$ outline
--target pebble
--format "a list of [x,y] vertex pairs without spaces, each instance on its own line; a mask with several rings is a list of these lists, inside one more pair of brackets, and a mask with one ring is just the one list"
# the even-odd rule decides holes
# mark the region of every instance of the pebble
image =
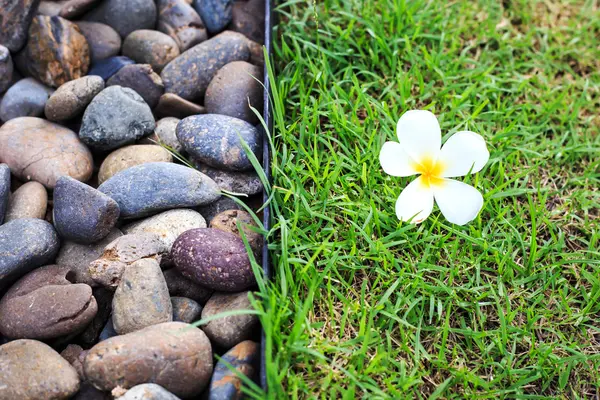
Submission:
[[250,58],[249,62],[263,69],[265,64],[264,55],[264,49],[263,45],[253,41],[249,40],[248,44],[250,52]]
[[260,161],[262,154],[262,133],[251,124],[240,119],[228,116],[215,114],[207,114],[188,117],[182,120],[178,125],[176,131],[177,138],[187,152],[197,160],[213,167],[233,171],[241,171],[253,169],[252,164],[243,147],[244,142]]
[[10,166],[12,174],[23,181],[35,180],[50,189],[54,188],[58,177],[65,175],[81,181],[87,181],[93,173],[93,160],[90,152],[85,145],[80,142],[76,134],[67,128],[39,118],[31,117],[21,117],[10,120],[0,128],[0,159]]
[[232,8],[233,0],[193,0],[192,4],[202,19],[209,33],[214,34],[222,31],[232,20]]
[[138,63],[151,65],[154,71],[159,72],[172,60],[176,58],[180,54],[179,47],[173,38],[164,33],[157,31],[144,29],[135,31],[129,34],[123,41],[122,54],[134,60]]
[[[260,348],[258,343],[247,340],[238,344],[223,355],[216,365],[211,380],[209,388],[208,400],[221,400],[240,399],[244,397],[242,390],[243,382],[239,375],[244,375],[250,379],[254,379],[258,371],[258,365],[260,357]],[[231,368],[235,369],[232,372]]]
[[20,50],[25,44],[27,40],[28,30],[40,2],[40,0],[4,0],[0,9],[0,21],[2,21],[0,31],[0,44],[6,46],[10,51],[14,53]]
[[192,160],[196,169],[210,177],[216,182],[220,189],[235,193],[244,194],[250,196],[262,193],[264,187],[258,175],[255,171],[249,171],[237,172],[220,170]]
[[73,275],[72,280],[75,283],[84,283],[93,287],[99,284],[91,278],[89,271],[89,264],[101,257],[106,247],[115,240],[123,235],[119,229],[113,228],[105,238],[93,244],[81,244],[71,241],[67,241],[63,243],[56,259],[56,264],[67,267],[71,270]]
[[119,216],[119,206],[113,199],[101,192],[72,178],[64,176],[59,178],[54,190],[53,201],[53,219],[55,227],[60,236],[68,240],[84,244],[90,244],[101,240],[109,234],[116,224]]
[[140,143],[149,144],[157,144],[157,143],[168,146],[173,150],[178,153],[182,152],[182,147],[176,136],[176,127],[180,120],[180,119],[172,117],[166,117],[157,121],[155,129],[153,134],[141,140]]
[[160,386],[152,383],[143,384],[137,385],[130,389],[122,396],[117,398],[117,400],[179,400],[179,398]]
[[232,199],[224,196],[215,202],[205,206],[199,207],[197,209],[207,221],[211,221],[215,216],[224,211],[235,209],[242,209],[242,206]]
[[171,297],[172,308],[173,314],[173,321],[185,322],[186,323],[191,323],[195,322],[199,320],[202,312],[202,306],[195,301],[191,299],[183,297]]
[[44,115],[44,108],[48,99],[52,93],[52,89],[44,85],[32,78],[26,78],[19,81],[8,89],[4,95],[0,104],[0,119],[5,122],[15,118],[28,116],[37,117]]
[[51,347],[39,341],[23,339],[13,341],[0,346],[0,381],[2,385],[1,394],[3,399],[69,399],[79,390],[80,381],[76,370]]
[[251,40],[263,44],[265,35],[265,0],[250,0],[243,2],[235,2],[233,6],[231,27],[234,31],[242,33]]
[[244,61],[237,61],[228,64],[219,70],[215,76],[211,81],[206,91],[204,103],[207,113],[222,114],[241,119],[253,124],[259,123],[259,119],[251,108],[255,108],[259,114],[262,114],[263,106],[263,87],[261,83],[263,80],[263,74],[261,68]]
[[112,320],[115,331],[120,334],[125,334],[164,322],[169,322],[173,320],[173,311],[167,286],[158,262],[152,259],[142,259],[135,262],[125,269],[114,295]]
[[149,233],[157,235],[163,243],[166,249],[170,252],[172,245],[179,235],[188,230],[198,228],[206,228],[207,224],[202,215],[195,211],[188,209],[176,209],[166,211],[148,218],[132,223],[123,227],[123,231],[127,234]]
[[232,61],[247,61],[250,56],[247,38],[236,32],[227,31],[216,36],[191,48],[168,64],[161,73],[166,92],[173,93],[189,101],[199,100],[203,97],[208,85],[219,69]]
[[45,1],[47,0],[42,0],[37,10],[37,14],[41,15],[52,16],[58,16],[60,13],[63,7],[69,0],[53,0]]
[[28,70],[31,75],[47,85],[53,87],[57,87],[71,80],[80,78],[88,72],[90,62],[89,47],[87,41],[76,25],[63,18],[38,15],[33,20],[29,32],[29,39],[25,48],[28,65]]
[[117,31],[121,37],[125,37],[135,30],[144,29],[154,29],[157,17],[157,12],[154,0],[130,0],[126,1],[120,0],[105,0],[101,4],[83,17],[86,20],[103,23],[109,25]]
[[0,164],[0,225],[7,220],[7,213],[9,206],[11,180],[10,167],[6,164]]
[[216,229],[207,228],[188,230],[179,236],[172,247],[171,256],[179,272],[184,276],[210,289],[230,292],[244,290],[256,284],[254,274],[243,241],[234,234]]
[[6,47],[0,44],[0,93],[4,93],[12,84],[12,77],[14,69],[14,66],[10,52]]
[[160,264],[163,256],[166,252],[164,245],[157,235],[148,233],[140,233],[121,236],[105,247],[102,256],[89,264],[89,273],[91,278],[98,283],[111,290],[115,290],[119,284],[122,276],[127,268],[137,261],[145,258],[154,260]]
[[70,81],[62,85],[53,93],[45,104],[45,109],[44,111],[46,118],[52,121],[66,121],[81,115],[94,97],[104,89],[104,82],[102,78],[98,76],[87,76]]
[[59,249],[60,244],[59,239],[52,225],[41,219],[18,219],[6,223],[0,227],[0,254],[4,255],[0,259],[0,291],[17,279],[34,269],[53,261]]
[[263,236],[251,228],[259,229],[252,217],[248,212],[241,210],[227,210],[215,216],[210,222],[210,227],[231,233],[241,238],[241,235],[238,228],[238,224],[240,224],[243,232],[250,246],[256,254],[260,251],[263,241]]
[[207,40],[207,32],[202,20],[195,10],[184,0],[157,0],[158,16],[158,22],[157,29],[162,32],[170,36],[178,45],[180,52],[183,52],[197,44]]
[[121,38],[117,32],[113,28],[108,25],[96,22],[80,21],[75,22],[86,39],[90,49],[91,62],[94,64],[101,60],[118,55],[120,51],[122,43]]
[[83,367],[83,361],[87,352],[80,346],[76,344],[69,344],[60,354],[64,359],[70,363],[77,372],[80,379],[84,380],[85,378]]
[[169,209],[191,207],[208,204],[217,200],[220,196],[220,192],[215,182],[202,173],[190,168],[172,163],[154,162],[135,166],[118,173],[102,184],[98,189],[113,198],[120,206],[122,218],[139,218]]
[[103,151],[113,150],[152,133],[155,127],[155,121],[149,106],[145,103],[141,96],[131,89],[118,86],[110,86],[101,91],[91,102],[85,111],[79,133],[81,140],[92,148]]
[[171,296],[185,297],[193,300],[202,305],[206,303],[212,294],[214,292],[184,277],[174,268],[172,268],[163,272],[168,289]]
[[204,107],[190,101],[184,99],[172,93],[166,93],[161,96],[157,105],[153,111],[160,117],[169,117],[184,118],[192,115],[203,114],[206,112]]
[[93,75],[100,76],[104,81],[108,80],[122,68],[127,65],[134,64],[135,62],[127,57],[121,56],[116,56],[100,60],[94,63],[88,74],[89,75]]
[[97,304],[93,296],[91,287],[84,284],[73,284],[70,280],[70,269],[55,265],[50,265],[33,270],[19,280],[9,289],[0,302],[0,331],[5,337],[20,339],[25,338],[42,340],[56,338],[71,334],[82,330],[95,317],[97,310]]
[[160,146],[156,145],[130,145],[118,149],[109,154],[105,159],[101,165],[98,174],[98,182],[101,184],[120,172],[131,167],[142,164],[152,162],[172,162],[172,156],[167,150]]
[[[203,330],[212,342],[222,348],[229,349],[241,342],[250,338],[257,330],[259,326],[258,316],[254,314],[244,314],[224,317],[212,320],[202,327]],[[237,310],[254,310],[249,299],[249,291],[236,293],[214,293],[204,307],[202,314],[203,319],[225,312]]]
[[24,184],[13,193],[9,201],[7,211],[6,210],[5,222],[18,219],[27,218],[32,218],[43,219],[46,214],[48,199],[48,195],[44,186],[37,182],[32,181]]
[[97,302],[98,310],[95,316],[82,333],[78,337],[78,342],[87,348],[91,347],[97,342],[102,331],[109,319],[111,319],[112,307],[112,303],[114,292],[101,287],[99,288],[93,288],[93,295]]
[[193,398],[199,395],[207,385],[213,369],[212,350],[210,342],[201,330],[180,322],[166,322],[127,334],[110,338],[99,343],[90,350],[85,359],[84,368],[87,378],[93,385],[101,390],[109,391],[118,386],[127,389],[142,383],[156,383],[177,396],[184,398]]
[[107,86],[111,86],[115,85],[130,88],[137,92],[152,109],[158,104],[159,98],[164,94],[164,86],[159,75],[155,73],[149,64],[135,64],[125,66],[108,80]]
[[68,19],[73,19],[78,17],[82,15],[86,12],[95,6],[100,0],[68,0],[63,6],[60,12],[59,16]]

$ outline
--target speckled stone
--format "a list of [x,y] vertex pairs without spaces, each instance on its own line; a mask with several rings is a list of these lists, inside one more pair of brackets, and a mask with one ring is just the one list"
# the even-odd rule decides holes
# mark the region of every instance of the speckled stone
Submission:
[[166,34],[158,31],[150,30],[138,30],[128,34],[123,43],[122,54],[134,60],[138,63],[151,65],[154,71],[159,72],[172,60],[176,58],[180,53],[179,48],[175,40]]
[[[175,94],[187,100],[193,101],[202,99],[209,83],[220,68],[233,61],[245,61],[249,59],[250,55],[246,37],[239,33],[227,31],[216,36],[191,48],[168,64],[161,73],[166,92]],[[197,65],[203,66],[198,70]]]
[[40,2],[40,0],[3,0],[0,9],[0,44],[4,45],[13,53],[19,51],[27,41],[28,30]]
[[115,74],[122,68],[127,65],[134,64],[135,62],[127,57],[121,56],[116,56],[100,60],[94,63],[88,74],[89,75],[96,75],[101,77],[105,82],[109,79]]
[[243,241],[236,235],[216,229],[207,228],[189,230],[180,235],[172,246],[171,257],[178,271],[185,277],[210,289],[224,291],[239,291],[244,290],[256,284],[254,274]]
[[120,51],[122,43],[121,38],[117,32],[111,27],[105,24],[95,22],[81,21],[75,22],[80,29],[87,41],[90,49],[91,62],[94,64],[101,60],[118,55]]
[[69,281],[69,268],[52,265],[33,270],[18,281],[9,289],[0,302],[0,331],[5,337],[18,339],[25,338],[42,340],[56,338],[71,334],[82,330],[95,317],[97,310],[97,304],[92,294],[92,289],[86,284],[74,284]]
[[0,370],[0,382],[2,382],[2,389],[1,394],[3,399],[69,399],[79,390],[80,381],[76,370],[51,347],[39,341],[23,339],[14,341],[0,346]]
[[22,117],[11,120],[0,127],[0,159],[10,166],[12,174],[24,181],[34,180],[41,183],[48,188],[53,188],[59,176],[67,175],[81,181],[87,181],[92,174],[93,166],[93,161],[91,153],[79,140],[75,133],[66,128],[39,118],[31,117]]
[[[244,397],[242,390],[243,382],[238,374],[242,374],[252,380],[258,371],[258,365],[260,357],[260,348],[258,344],[252,341],[245,341],[240,343],[223,355],[216,365],[214,371],[209,388],[208,400],[227,400],[240,399]],[[231,368],[235,369],[232,372]]]
[[6,164],[0,164],[0,226],[5,220],[7,215],[7,210],[9,203],[11,180],[10,167]]
[[155,73],[149,64],[134,64],[125,66],[108,80],[107,86],[111,86],[116,85],[130,88],[137,92],[152,109],[158,104],[159,98],[164,94],[164,86],[162,80],[159,75]]
[[220,32],[232,21],[232,8],[233,0],[193,0],[192,4],[195,9],[203,20],[208,31],[212,34]]
[[119,206],[112,198],[93,188],[72,178],[64,176],[58,179],[53,196],[53,219],[55,228],[61,237],[78,243],[89,244],[99,241],[106,237],[116,224],[119,216]]
[[37,219],[17,219],[0,226],[0,252],[3,256],[0,259],[0,291],[20,277],[32,270],[38,267],[53,261],[59,249],[60,244],[58,236],[51,224],[43,220]]
[[148,383],[146,384],[142,384],[135,386],[127,391],[123,396],[117,398],[117,400],[179,400],[179,398],[160,386],[152,383]]
[[34,181],[25,183],[14,192],[9,201],[5,219],[6,222],[17,219],[28,218],[32,218],[43,219],[46,214],[48,198],[47,192],[44,186],[37,182]]
[[210,227],[231,233],[241,238],[240,232],[237,225],[240,224],[245,237],[253,251],[257,254],[261,249],[263,241],[263,235],[250,228],[259,229],[252,217],[248,212],[241,210],[227,210],[215,216],[210,222]]
[[188,298],[182,297],[171,297],[171,300],[173,312],[173,321],[176,321],[188,323],[192,323],[198,321],[200,318],[202,310],[202,306],[194,300]]
[[159,15],[157,29],[162,32],[170,36],[177,44],[181,52],[183,52],[197,44],[207,40],[207,33],[202,20],[195,10],[184,0],[157,0],[157,6]]
[[120,0],[105,0],[99,6],[94,8],[91,12],[85,15],[84,19],[86,20],[104,23],[109,25],[117,31],[121,37],[125,37],[133,31],[141,29],[154,29],[157,17],[157,12],[154,0],[130,0],[126,1]]
[[201,305],[205,304],[213,293],[213,291],[202,286],[184,277],[174,268],[167,270],[163,273],[171,296],[176,296],[189,298],[197,302]]
[[113,300],[113,312],[112,317],[114,330],[120,334],[125,334],[164,322],[169,322],[173,320],[173,311],[166,283],[158,262],[152,259],[142,259],[135,262],[125,269],[115,293]]
[[244,2],[235,2],[233,6],[231,28],[235,31],[242,33],[251,40],[261,44],[264,43],[265,31],[265,0],[249,0]]
[[180,119],[172,117],[166,117],[157,121],[155,129],[153,134],[141,140],[140,143],[147,144],[164,144],[180,154],[183,149],[176,136],[176,127],[180,120]]
[[101,184],[116,174],[124,170],[132,167],[138,165],[151,162],[172,162],[172,155],[167,150],[160,146],[156,145],[130,145],[118,149],[109,154],[105,159],[100,167],[98,175],[98,182]]
[[156,383],[177,396],[184,398],[196,398],[207,385],[213,370],[212,352],[211,343],[202,331],[187,324],[179,322],[166,322],[124,335],[116,336],[99,343],[91,349],[85,359],[84,368],[87,378],[99,389],[109,391],[118,386],[127,389],[142,383]]
[[47,119],[54,121],[65,121],[76,117],[82,114],[94,97],[104,89],[104,81],[98,76],[86,76],[84,77],[70,81],[62,85],[53,93],[45,104],[44,112]]
[[[241,342],[250,338],[259,326],[258,316],[254,314],[243,314],[224,317],[212,320],[202,327],[204,331],[213,343],[224,349],[229,349]],[[202,312],[202,319],[204,319],[225,312],[237,310],[253,310],[249,298],[249,292],[240,292],[238,293],[214,293],[205,306]]]
[[78,17],[82,15],[88,11],[96,5],[100,0],[70,0],[64,4],[58,16],[68,19],[73,19]]
[[32,78],[26,78],[19,81],[8,89],[4,95],[0,104],[0,119],[5,122],[15,118],[28,116],[37,117],[44,115],[44,108],[49,97],[53,90]]
[[235,193],[245,194],[249,196],[255,195],[261,193],[264,187],[258,175],[255,171],[247,171],[239,172],[219,170],[193,160],[195,168],[210,177],[216,182],[220,189]]
[[94,149],[106,151],[115,149],[152,133],[155,127],[155,122],[150,108],[134,90],[117,86],[111,86],[106,88],[93,99],[85,111],[79,133],[81,140]]
[[197,160],[213,167],[233,171],[251,170],[253,167],[243,148],[244,141],[259,160],[262,155],[262,133],[248,122],[232,117],[215,114],[207,114],[185,118],[178,125],[176,131],[177,138],[187,152]]
[[87,73],[90,65],[89,47],[87,41],[76,25],[65,19],[58,17],[51,17],[38,15],[33,20],[29,32],[29,39],[25,49],[28,62],[28,70],[32,76],[51,87],[57,87],[71,80],[79,78]]
[[6,91],[12,83],[12,77],[14,69],[14,66],[10,52],[6,47],[0,44],[0,94]]
[[71,278],[74,283],[84,283],[93,287],[99,284],[90,277],[89,268],[90,263],[101,257],[106,247],[115,240],[124,235],[117,228],[113,228],[109,234],[102,240],[92,244],[80,244],[75,242],[69,241],[64,242],[56,259],[56,264],[68,267],[71,271],[73,276]]
[[172,93],[166,93],[161,96],[157,105],[154,110],[157,116],[161,117],[169,117],[184,118],[192,115],[203,114],[206,112],[204,107],[190,101],[184,99]]
[[261,83],[263,80],[263,74],[261,68],[244,61],[237,61],[228,64],[219,70],[215,76],[211,81],[206,91],[204,103],[207,113],[221,114],[245,120],[250,123],[255,124],[259,122],[258,118],[251,107],[255,108],[262,115],[263,105],[263,87]]
[[98,189],[113,198],[119,204],[122,218],[138,218],[169,209],[191,207],[208,204],[217,200],[221,195],[215,182],[202,173],[187,167],[171,163],[145,163],[120,172],[102,184]]

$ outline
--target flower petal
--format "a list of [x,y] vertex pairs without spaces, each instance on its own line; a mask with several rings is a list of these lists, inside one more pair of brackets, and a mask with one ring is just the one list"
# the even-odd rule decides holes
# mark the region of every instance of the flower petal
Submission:
[[419,223],[425,220],[430,214],[433,208],[434,200],[433,193],[429,187],[423,183],[422,179],[419,177],[403,189],[396,203],[396,213],[398,218],[402,221],[410,221],[413,223]]
[[423,110],[411,110],[402,115],[397,124],[397,133],[400,143],[411,158],[418,163],[424,158],[435,160],[440,152],[441,142],[441,132],[439,124],[434,114],[429,111]]
[[475,219],[483,205],[483,198],[480,192],[473,187],[465,183],[450,179],[444,179],[443,184],[434,187],[433,189],[435,200],[440,210],[446,219],[450,222],[459,225],[463,225]]
[[396,142],[386,142],[383,146],[380,153],[379,159],[384,172],[392,176],[405,177],[413,175],[417,173],[414,167],[414,162],[408,155],[400,144]]
[[467,175],[470,170],[472,174],[478,172],[487,164],[490,155],[485,142],[482,136],[470,131],[461,131],[456,133],[448,139],[442,148],[439,160],[444,167],[442,177],[457,177]]

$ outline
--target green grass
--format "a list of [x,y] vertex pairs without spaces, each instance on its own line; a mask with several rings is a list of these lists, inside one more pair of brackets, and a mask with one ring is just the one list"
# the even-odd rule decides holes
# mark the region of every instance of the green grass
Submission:
[[[494,398],[589,398],[600,395],[600,190],[600,7],[597,1],[520,0],[484,1],[325,0],[313,2],[295,0],[279,5],[274,78],[273,194],[274,226],[270,234],[275,279],[259,294],[261,319],[267,335],[270,398],[372,399],[381,398],[477,399]],[[418,226],[398,222],[394,212],[394,201],[412,178],[394,178],[383,174],[378,161],[379,149],[386,140],[395,140],[395,123],[409,109],[429,109],[438,115],[445,141],[454,131],[469,129],[484,135],[491,155],[488,165],[479,174],[463,179],[484,193],[485,206],[477,219],[463,228],[448,223],[436,208],[429,219]]]

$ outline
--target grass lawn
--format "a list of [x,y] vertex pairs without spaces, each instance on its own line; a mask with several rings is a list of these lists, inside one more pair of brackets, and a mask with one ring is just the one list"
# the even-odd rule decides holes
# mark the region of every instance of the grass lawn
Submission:
[[[405,0],[297,0],[279,4],[276,46],[274,53],[275,117],[272,201],[275,217],[272,237],[274,280],[263,292],[262,320],[267,336],[270,397],[335,399],[418,398],[478,399],[493,398],[592,398],[600,394],[600,10],[598,0],[411,1]],[[385,140],[397,140],[394,128],[399,117],[409,109],[429,109],[439,117],[444,141],[455,131],[469,129],[484,136],[492,157],[480,173],[461,179],[482,191],[486,203],[478,219],[463,227],[449,224],[436,208],[428,220],[418,226],[399,222],[393,208],[400,191],[414,178],[394,178],[383,173],[377,157]]]

